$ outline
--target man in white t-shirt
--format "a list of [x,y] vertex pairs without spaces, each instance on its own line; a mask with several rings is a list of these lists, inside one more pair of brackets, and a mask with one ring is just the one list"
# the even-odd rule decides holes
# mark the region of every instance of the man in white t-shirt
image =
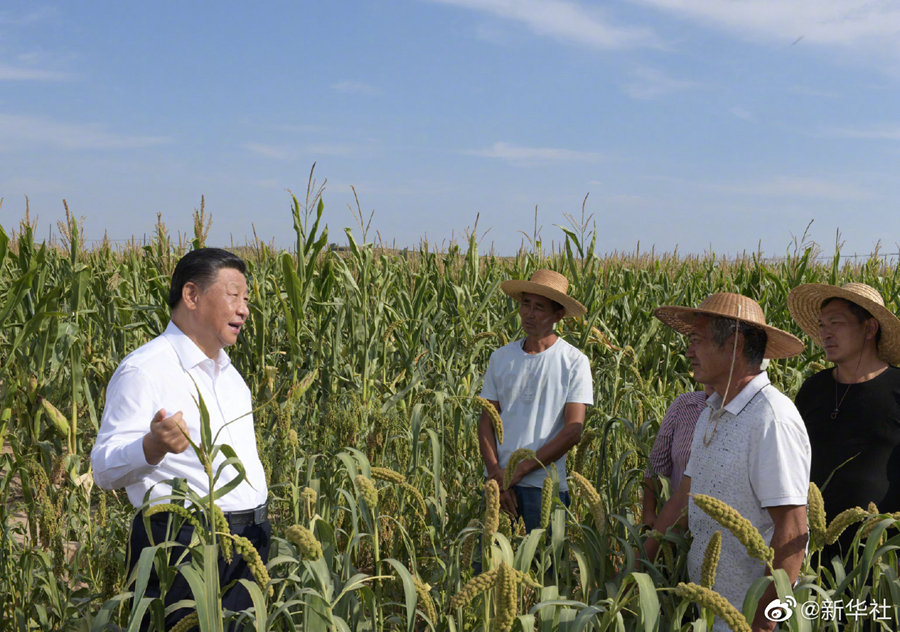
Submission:
[[[584,316],[586,308],[568,295],[568,281],[564,276],[549,270],[537,270],[529,281],[507,281],[501,284],[501,290],[520,303],[520,315],[526,336],[495,351],[491,356],[481,395],[495,407],[502,417],[504,440],[499,446],[489,414],[483,410],[479,423],[479,443],[487,479],[496,479],[501,487],[501,508],[513,517],[522,516],[528,532],[540,525],[541,489],[549,467],[557,467],[561,500],[568,504],[565,458],[566,452],[580,440],[587,406],[593,404],[593,388],[589,362],[584,354],[554,333],[554,327],[563,317]],[[532,449],[538,458],[521,460],[513,473],[508,489],[503,489],[506,465],[511,454],[518,448]]]
[[[788,358],[803,352],[803,343],[793,335],[768,325],[761,308],[754,300],[737,294],[720,293],[709,296],[698,308],[667,306],[657,308],[653,315],[691,340],[686,354],[691,363],[695,380],[715,389],[696,424],[689,461],[681,484],[659,515],[654,528],[663,533],[677,522],[686,527],[688,521],[693,538],[688,557],[690,580],[700,585],[703,559],[709,541],[717,530],[722,532],[721,551],[713,588],[741,612],[749,586],[768,572],[764,563],[747,555],[746,548],[727,530],[688,499],[700,493],[725,502],[753,524],[774,552],[773,568],[785,569],[792,582],[796,580],[804,558],[808,535],[806,509],[811,455],[809,439],[803,421],[793,402],[772,385],[761,365],[764,358]],[[765,617],[765,608],[778,597],[771,583],[759,601],[753,624],[754,632],[775,629],[776,622]],[[644,544],[648,559],[654,560],[659,544],[650,537]],[[727,623],[716,617],[713,632],[728,631]],[[679,517],[689,504],[687,520]]]

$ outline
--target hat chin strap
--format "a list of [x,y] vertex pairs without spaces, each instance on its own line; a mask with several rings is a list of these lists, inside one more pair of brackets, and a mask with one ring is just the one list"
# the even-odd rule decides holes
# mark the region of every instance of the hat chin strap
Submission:
[[726,386],[725,393],[723,394],[721,403],[718,409],[713,412],[711,417],[715,417],[712,435],[707,439],[705,430],[704,435],[704,446],[708,447],[714,437],[717,430],[718,423],[724,411],[725,403],[732,381],[737,355],[737,345],[739,329],[739,320],[741,313],[741,306],[737,305],[738,310],[737,319],[735,319],[735,325],[734,342],[728,380]]

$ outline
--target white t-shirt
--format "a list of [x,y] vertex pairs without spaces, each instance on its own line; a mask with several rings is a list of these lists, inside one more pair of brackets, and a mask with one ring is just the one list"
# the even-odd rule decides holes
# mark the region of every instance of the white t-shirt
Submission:
[[[721,407],[722,399],[718,394],[711,395],[696,425],[690,460],[684,474],[691,477],[691,493],[709,495],[730,505],[757,528],[768,545],[772,541],[774,525],[767,508],[788,505],[807,505],[811,452],[805,425],[793,402],[770,384],[767,374],[762,371],[722,410],[717,424],[710,414]],[[688,563],[691,581],[700,584],[703,557],[708,543],[715,531],[722,531],[721,553],[713,589],[726,597],[733,606],[741,611],[744,597],[751,584],[766,573],[764,563],[748,556],[745,547],[726,529],[690,501],[689,506],[689,524],[693,537]],[[728,630],[727,625],[716,617],[713,631]],[[710,442],[705,446],[704,435]]]
[[[497,446],[500,467],[505,468],[511,453],[520,447],[536,451],[560,432],[564,425],[564,408],[567,403],[593,404],[593,387],[589,361],[583,353],[559,337],[550,348],[540,353],[528,354],[522,348],[524,339],[513,342],[495,351],[490,359],[481,394],[486,399],[499,402],[504,430],[504,443]],[[546,473],[542,467],[524,477],[519,485],[541,488]],[[556,463],[561,492],[567,490],[564,455]]]

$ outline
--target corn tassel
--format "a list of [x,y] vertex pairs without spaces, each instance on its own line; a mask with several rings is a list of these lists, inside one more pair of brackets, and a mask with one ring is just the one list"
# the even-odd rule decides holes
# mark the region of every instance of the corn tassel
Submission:
[[725,622],[733,632],[751,632],[751,628],[748,624],[742,613],[732,606],[725,597],[705,587],[692,583],[682,583],[676,587],[676,594],[693,602],[713,612]]
[[518,603],[518,580],[515,570],[509,567],[505,562],[501,562],[496,579],[495,602],[495,618],[493,622],[494,629],[500,632],[509,632],[515,620]]
[[774,560],[774,550],[766,544],[762,536],[749,520],[740,515],[737,511],[724,502],[707,495],[698,494],[692,496],[696,505],[725,528],[744,545],[749,556],[769,564]]
[[[466,568],[471,567],[475,541],[475,533],[467,534],[466,538],[463,542],[461,549],[461,564],[462,568]],[[476,527],[482,525],[477,519],[473,519],[468,522],[467,528]]]
[[459,608],[465,605],[480,594],[491,588],[494,584],[498,573],[496,569],[476,576],[466,583],[457,595],[451,598],[450,605],[451,609]]
[[231,564],[233,557],[233,544],[231,538],[231,531],[224,513],[220,507],[214,504],[213,507],[215,527],[216,532],[224,535],[226,537],[219,537],[218,540],[220,551],[226,563]]
[[536,455],[533,450],[522,448],[518,448],[509,457],[505,470],[503,485],[503,489],[509,489],[516,469],[520,462],[526,459],[536,459]]
[[484,485],[484,489],[486,505],[486,510],[484,524],[484,530],[485,542],[488,542],[491,536],[497,531],[499,526],[500,512],[499,487],[495,479],[491,479]]
[[418,601],[427,619],[431,622],[433,626],[437,626],[438,617],[436,608],[430,594],[431,587],[420,580],[417,576],[413,575],[413,580]]
[[172,513],[182,518],[199,531],[203,531],[203,527],[197,518],[186,508],[176,504],[168,503],[162,503],[151,506],[143,511],[144,515],[148,518],[161,513]]
[[541,528],[546,529],[549,523],[553,499],[553,483],[550,477],[545,477],[542,487],[541,503],[540,526]]
[[378,505],[378,494],[376,489],[372,480],[363,475],[357,475],[354,480],[355,485],[357,489],[358,496],[362,498],[370,509],[374,511]]
[[711,538],[705,550],[701,572],[701,584],[704,588],[713,589],[717,567],[720,558],[722,533],[721,531],[716,531]]
[[297,547],[303,559],[312,561],[320,559],[323,555],[322,546],[311,531],[301,525],[293,525],[287,529],[285,536],[287,540]]
[[503,444],[504,434],[502,419],[496,408],[486,399],[477,395],[474,400],[490,417],[498,444]]
[[825,542],[829,545],[834,544],[843,532],[850,526],[865,519],[868,515],[866,511],[859,507],[854,507],[843,511],[834,518],[828,527],[825,534]]
[[602,498],[591,483],[583,476],[577,472],[573,472],[572,477],[575,481],[578,487],[579,493],[584,496],[595,523],[595,528],[599,535],[603,536],[606,531],[606,514]]
[[187,632],[192,628],[199,626],[199,616],[196,610],[181,619],[171,628],[169,632]]
[[242,555],[255,580],[264,593],[270,597],[274,596],[274,590],[272,586],[269,586],[270,581],[270,577],[266,568],[257,550],[248,539],[241,536],[232,536],[234,540],[236,550]]
[[396,484],[401,485],[406,482],[406,477],[403,475],[391,469],[378,467],[372,467],[371,470],[372,479],[381,480],[395,483]]
[[823,498],[819,489],[814,482],[810,482],[808,498],[808,518],[810,533],[810,548],[812,552],[823,549],[825,544],[826,524],[826,517]]

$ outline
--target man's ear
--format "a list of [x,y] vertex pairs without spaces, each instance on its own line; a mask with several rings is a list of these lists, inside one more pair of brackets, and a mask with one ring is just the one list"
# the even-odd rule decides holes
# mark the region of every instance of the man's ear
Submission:
[[182,289],[182,302],[188,310],[192,311],[196,309],[198,299],[202,291],[198,285],[190,281],[185,283]]
[[880,323],[874,317],[867,320],[866,325],[866,339],[874,339],[876,336],[880,328]]

